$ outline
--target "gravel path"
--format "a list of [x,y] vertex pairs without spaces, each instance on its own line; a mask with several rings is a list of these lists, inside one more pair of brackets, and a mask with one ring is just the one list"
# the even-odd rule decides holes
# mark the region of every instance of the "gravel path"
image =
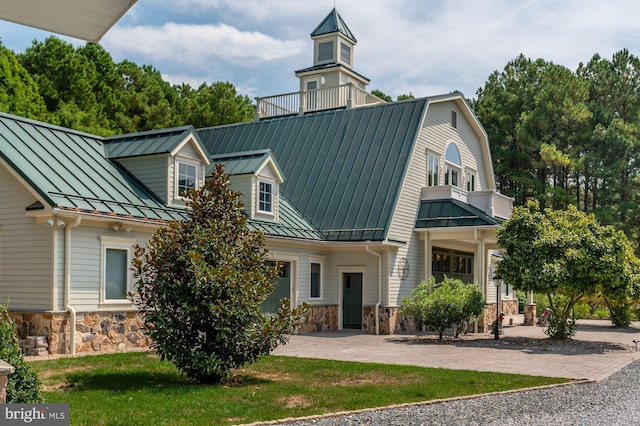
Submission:
[[543,389],[482,396],[475,398],[448,401],[440,403],[417,405],[368,411],[338,416],[287,422],[282,424],[301,426],[306,425],[492,425],[500,426],[541,425],[547,424],[562,425],[598,426],[611,425],[631,425],[640,423],[640,361],[636,361],[603,381],[554,387]]

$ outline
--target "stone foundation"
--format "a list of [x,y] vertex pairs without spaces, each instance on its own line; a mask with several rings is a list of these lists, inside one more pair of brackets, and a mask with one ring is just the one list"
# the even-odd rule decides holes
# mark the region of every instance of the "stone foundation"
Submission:
[[[413,317],[402,315],[399,312],[399,307],[381,307],[379,309],[379,334],[386,335],[417,331],[418,327],[414,321]],[[373,334],[376,332],[375,323],[375,306],[363,307],[363,331]]]
[[[79,353],[125,351],[136,348],[146,348],[150,346],[151,340],[142,333],[143,324],[136,312],[94,312],[92,313],[77,313],[76,319],[75,352]],[[38,313],[10,312],[11,316],[16,323],[20,343],[24,353],[28,355],[63,354],[71,353],[71,331],[69,313]]]
[[338,305],[329,305],[327,306],[310,306],[303,321],[298,330],[301,333],[306,333],[324,331],[334,331],[338,330]]
[[531,303],[533,304],[529,304],[525,305],[524,320],[524,324],[522,325],[529,326],[536,326],[537,313],[536,310],[536,303]]
[[518,300],[516,299],[508,299],[500,301],[502,302],[502,308],[501,312],[508,316],[516,315],[519,313],[518,310]]

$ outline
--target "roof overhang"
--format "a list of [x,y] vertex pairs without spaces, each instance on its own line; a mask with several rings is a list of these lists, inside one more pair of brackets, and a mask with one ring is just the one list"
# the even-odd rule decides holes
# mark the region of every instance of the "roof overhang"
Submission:
[[0,0],[0,19],[92,42],[98,42],[111,27],[135,4],[136,0],[4,0]]

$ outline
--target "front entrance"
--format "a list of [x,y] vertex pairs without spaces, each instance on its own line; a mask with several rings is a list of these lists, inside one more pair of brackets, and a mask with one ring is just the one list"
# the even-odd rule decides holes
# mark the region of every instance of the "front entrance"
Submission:
[[269,295],[261,305],[263,311],[268,317],[276,314],[281,305],[281,300],[284,298],[291,300],[291,262],[280,262],[280,270],[279,277],[276,281],[273,292]]
[[362,329],[362,289],[363,273],[343,273],[343,328],[348,329]]

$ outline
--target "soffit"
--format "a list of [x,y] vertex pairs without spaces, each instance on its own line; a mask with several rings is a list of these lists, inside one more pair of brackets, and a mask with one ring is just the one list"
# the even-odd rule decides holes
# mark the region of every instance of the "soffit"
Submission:
[[92,42],[98,42],[111,27],[135,4],[136,0],[4,0],[0,0],[0,19]]

